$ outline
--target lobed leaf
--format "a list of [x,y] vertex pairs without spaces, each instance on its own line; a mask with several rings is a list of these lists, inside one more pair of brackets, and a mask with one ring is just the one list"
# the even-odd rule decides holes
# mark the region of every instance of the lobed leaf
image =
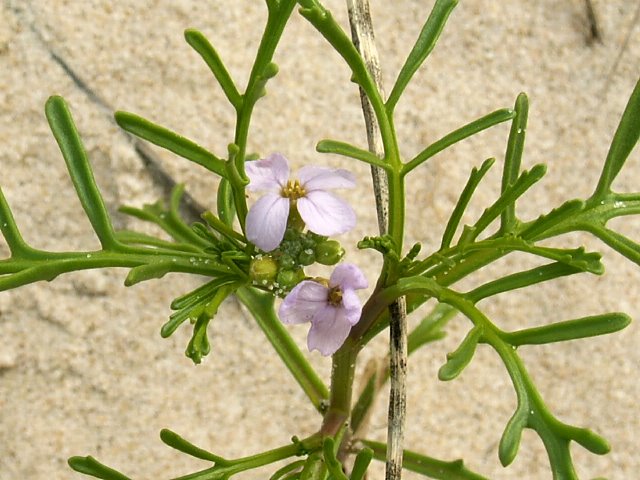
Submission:
[[187,29],[184,34],[187,42],[202,57],[220,85],[227,98],[237,111],[242,107],[242,98],[216,50],[202,33],[194,29]]
[[455,351],[447,354],[447,362],[438,370],[438,378],[442,381],[450,381],[457,377],[470,362],[475,352],[478,343],[482,337],[483,331],[481,326],[476,325],[468,333]]
[[[516,100],[514,109],[515,113],[515,117],[512,123],[508,139],[503,172],[501,191],[504,194],[517,180],[520,173],[520,169],[525,139],[525,135],[528,116],[528,99],[525,93],[520,93]],[[515,214],[515,197],[505,208],[501,215],[501,232],[508,232],[514,228],[516,219]]]
[[305,465],[305,460],[298,460],[287,465],[277,470],[268,480],[286,480],[296,478],[295,476],[293,477],[290,475],[294,475]]
[[173,263],[170,261],[165,261],[163,262],[155,262],[135,267],[132,268],[128,274],[124,282],[125,286],[129,287],[141,282],[153,279],[158,279],[163,277],[174,269]]
[[391,166],[385,162],[374,154],[367,150],[364,150],[347,143],[333,140],[326,139],[320,141],[316,146],[316,150],[321,153],[332,153],[355,159],[381,168],[387,171]]
[[51,129],[64,158],[70,176],[84,210],[104,250],[117,250],[119,245],[115,237],[113,228],[105,205],[97,186],[83,145],[70,112],[64,99],[59,96],[51,96],[45,104],[45,113]]
[[552,343],[609,334],[623,329],[630,324],[631,319],[628,315],[621,313],[616,312],[585,317],[517,331],[508,333],[506,339],[510,343],[514,346]]
[[357,454],[352,468],[350,480],[364,480],[367,471],[371,461],[373,457],[373,450],[368,447],[363,447]]
[[590,225],[583,228],[583,229],[593,234],[610,247],[630,260],[640,266],[640,245],[627,237],[610,229],[597,225]]
[[386,107],[389,112],[393,111],[400,97],[414,74],[426,59],[433,49],[442,31],[451,12],[457,4],[457,0],[437,0],[419,35],[417,40],[414,46],[410,52],[399,74],[386,103]]
[[525,427],[527,427],[529,415],[529,409],[527,401],[519,399],[518,407],[508,422],[504,430],[500,440],[498,453],[501,464],[505,467],[511,464],[517,455],[523,431]]
[[115,119],[119,126],[128,132],[176,154],[201,166],[223,178],[227,177],[225,162],[217,157],[207,150],[188,139],[168,129],[153,123],[141,117],[131,113],[120,111],[115,113]]
[[477,187],[484,176],[495,162],[495,159],[491,158],[484,161],[479,170],[474,167],[466,184],[449,219],[442,237],[441,250],[445,249],[449,247],[463,215]]
[[640,138],[640,79],[634,88],[613,138],[600,178],[592,198],[599,198],[605,195],[611,191],[611,185],[622,168],[631,152]]
[[510,109],[499,109],[456,130],[444,136],[430,145],[410,161],[405,164],[402,170],[403,175],[405,175],[418,166],[440,152],[459,142],[484,130],[503,122],[514,118],[515,112]]
[[232,226],[236,211],[235,204],[233,198],[233,190],[230,183],[227,179],[223,178],[219,184],[217,194],[217,212],[220,219],[224,224],[230,227]]
[[228,465],[229,461],[203,449],[194,445],[176,433],[168,429],[162,429],[160,433],[160,437],[163,443],[183,453],[185,453],[196,458],[213,462],[217,465]]
[[342,464],[336,457],[336,443],[332,437],[326,437],[323,443],[323,458],[328,471],[332,478],[332,480],[349,480],[345,473],[344,473]]
[[542,234],[550,228],[565,220],[573,217],[584,209],[586,203],[581,200],[575,199],[566,202],[545,215],[542,215],[535,220],[531,222],[519,232],[519,237],[529,240],[536,240]]
[[484,284],[465,294],[472,302],[476,303],[485,298],[509,291],[515,290],[564,276],[582,272],[583,270],[574,266],[560,262],[555,262],[528,270],[512,274]]
[[505,189],[497,200],[488,208],[483,213],[474,225],[465,229],[459,243],[464,244],[474,240],[481,233],[500,215],[509,207],[515,204],[516,199],[523,195],[526,191],[543,177],[546,172],[546,166],[543,164],[538,164],[528,171],[523,171],[516,181]]
[[68,459],[68,465],[75,471],[101,479],[106,480],[131,480],[130,478],[101,463],[91,456],[82,457],[78,456],[75,456]]

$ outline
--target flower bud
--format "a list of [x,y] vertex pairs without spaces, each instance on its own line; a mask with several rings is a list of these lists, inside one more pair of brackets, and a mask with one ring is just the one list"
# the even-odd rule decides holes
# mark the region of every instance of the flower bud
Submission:
[[338,241],[332,240],[327,240],[317,245],[315,249],[315,258],[317,262],[326,265],[335,265],[341,260],[345,252]]
[[287,269],[283,269],[278,272],[276,280],[280,288],[287,291],[294,287],[304,278],[304,273],[302,269],[293,270]]
[[282,269],[292,269],[295,265],[295,260],[290,254],[284,253],[280,256],[279,261],[279,267]]
[[276,261],[271,256],[263,256],[252,259],[249,269],[249,276],[253,283],[265,285],[273,282],[278,272],[278,266]]
[[298,258],[299,263],[304,266],[312,265],[316,260],[315,254],[313,249],[309,248],[307,248],[299,253]]

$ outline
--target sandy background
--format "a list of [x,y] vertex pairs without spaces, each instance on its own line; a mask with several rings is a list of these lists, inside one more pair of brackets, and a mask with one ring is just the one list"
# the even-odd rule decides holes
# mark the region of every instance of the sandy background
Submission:
[[[89,454],[137,479],[175,477],[205,466],[163,446],[157,432],[166,426],[219,455],[234,457],[285,444],[293,433],[303,437],[316,429],[320,421],[259,331],[232,300],[226,303],[210,329],[213,353],[197,368],[182,354],[191,332],[185,327],[166,341],[158,336],[172,297],[198,285],[198,280],[176,275],[124,290],[124,270],[71,273],[50,284],[38,284],[0,295],[0,480],[81,478],[66,467],[67,456]],[[98,245],[79,205],[42,111],[46,97],[57,92],[68,99],[110,210],[121,204],[140,205],[161,196],[130,142],[111,121],[110,109],[130,110],[180,132],[222,155],[232,136],[233,114],[203,62],[182,39],[186,27],[201,29],[221,53],[238,84],[244,85],[267,12],[262,1],[136,0],[116,1],[4,0],[0,8],[0,182],[26,240],[37,247],[55,250],[93,249]],[[453,129],[496,108],[511,106],[518,92],[526,91],[532,99],[524,166],[546,161],[549,176],[528,194],[520,215],[528,219],[568,199],[592,192],[618,119],[640,72],[640,30],[637,26],[637,1],[595,1],[604,43],[590,43],[583,1],[500,2],[489,0],[468,0],[457,7],[436,50],[399,104],[396,124],[406,158]],[[411,358],[407,447],[448,459],[464,456],[470,467],[494,479],[550,479],[543,447],[533,433],[525,433],[520,454],[511,469],[500,468],[496,444],[516,402],[506,374],[493,352],[484,347],[459,379],[446,385],[437,381],[435,372],[469,327],[465,319],[456,319],[446,340]],[[604,475],[611,479],[633,479],[640,467],[637,451],[640,328],[635,324],[611,337],[569,343],[559,348],[523,348],[523,356],[549,405],[561,419],[594,428],[612,443],[612,453],[600,458],[574,447],[581,479]],[[306,22],[295,13],[275,58],[282,70],[255,112],[250,147],[260,152],[282,151],[298,166],[312,161],[344,166],[342,160],[314,154],[315,141],[329,137],[365,145],[358,95],[342,62]],[[607,272],[603,278],[575,277],[493,300],[484,307],[498,324],[510,329],[618,309],[639,317],[640,274],[638,268],[589,238],[570,238],[602,249]],[[437,247],[445,222],[472,166],[491,156],[503,157],[508,127],[503,124],[433,159],[409,184],[409,204],[421,207],[409,212],[407,242],[422,241],[427,251]],[[386,84],[389,89],[433,2],[403,0],[371,2]],[[213,208],[215,180],[194,165],[156,149],[163,166],[203,204]],[[359,215],[359,226],[343,240],[350,245],[376,228],[367,166],[348,164],[361,180],[358,190],[347,193]],[[494,167],[465,220],[470,221],[495,198],[501,171]],[[636,150],[616,184],[620,191],[638,190],[640,154]],[[373,282],[379,258],[359,252],[348,257],[363,266]],[[382,398],[370,435],[384,439],[386,402]],[[640,220],[629,218],[614,226],[640,240]],[[513,256],[501,266],[513,269],[532,265],[529,258]],[[345,6],[339,0],[325,1],[346,26]],[[326,377],[331,362],[314,353],[309,357]],[[384,351],[384,338],[363,353],[363,360]],[[463,289],[495,274],[481,274],[464,282]],[[303,345],[306,327],[290,329]],[[134,225],[118,214],[113,219],[118,227]],[[84,90],[70,76],[69,69],[87,86]],[[268,471],[243,477],[268,478]],[[0,239],[0,254],[9,251]]]

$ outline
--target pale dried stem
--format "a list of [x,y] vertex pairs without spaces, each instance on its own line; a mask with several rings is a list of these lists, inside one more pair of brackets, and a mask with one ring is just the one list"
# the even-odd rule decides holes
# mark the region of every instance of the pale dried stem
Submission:
[[[406,414],[407,329],[406,318],[406,304],[403,297],[390,306],[390,387],[386,474],[386,480],[400,480],[402,472],[404,426]],[[347,0],[348,9],[353,41],[364,59],[381,95],[385,96],[381,80],[379,59],[376,47],[368,0]],[[380,168],[373,166],[371,167],[380,234],[384,236],[388,231],[388,184],[385,172]],[[366,125],[369,150],[381,158],[384,154],[379,127],[372,107],[365,93],[361,90],[361,101]]]

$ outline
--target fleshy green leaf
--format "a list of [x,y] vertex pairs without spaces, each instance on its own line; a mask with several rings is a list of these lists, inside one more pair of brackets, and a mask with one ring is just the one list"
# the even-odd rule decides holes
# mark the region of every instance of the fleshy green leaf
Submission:
[[176,433],[168,429],[162,429],[160,433],[160,437],[163,443],[164,443],[170,447],[199,459],[206,460],[213,462],[217,465],[226,465],[230,463],[223,458],[194,445]]
[[210,343],[207,334],[207,328],[210,321],[211,317],[203,313],[198,318],[193,328],[193,334],[185,351],[185,355],[189,358],[196,364],[200,364],[203,357],[208,355],[210,352]]
[[[514,109],[516,115],[512,123],[506,149],[501,191],[504,194],[517,180],[519,176],[523,150],[525,141],[528,113],[528,99],[525,93],[520,93],[516,100]],[[504,209],[501,215],[501,232],[509,232],[515,225],[515,197]]]
[[323,445],[323,450],[324,460],[328,470],[333,480],[349,480],[342,468],[342,464],[338,461],[336,457],[335,446],[335,442],[333,438],[329,437],[324,440]]
[[606,440],[591,430],[584,428],[579,428],[563,424],[564,431],[567,437],[579,444],[584,448],[597,455],[604,455],[610,452],[610,445]]
[[78,456],[75,456],[68,459],[69,466],[75,471],[101,479],[106,480],[131,480],[130,478],[122,474],[111,468],[104,465],[91,456],[82,457]]
[[217,157],[207,150],[190,140],[134,114],[120,111],[115,113],[115,119],[119,126],[130,133],[161,147],[166,149],[182,157],[193,162],[222,177],[226,177],[226,171],[225,162]]
[[232,226],[236,211],[233,196],[233,191],[230,182],[226,179],[222,178],[219,184],[217,194],[217,212],[220,219],[224,224],[230,227]]
[[370,463],[373,457],[373,450],[367,447],[363,447],[357,454],[352,468],[350,480],[363,480],[365,476]]
[[13,258],[30,257],[36,256],[41,253],[39,252],[28,245],[24,240],[18,228],[9,206],[3,193],[0,187],[0,229],[7,243]]
[[457,0],[437,0],[419,35],[416,43],[409,54],[402,68],[386,103],[386,107],[389,112],[393,111],[400,97],[414,74],[426,59],[433,49],[444,27],[449,16],[453,9],[457,4]]
[[131,269],[125,280],[124,285],[128,287],[144,281],[161,278],[174,269],[174,265],[169,261],[163,262],[156,262],[138,266]]
[[355,159],[384,169],[388,169],[389,165],[368,150],[363,150],[348,143],[331,140],[325,139],[327,140],[321,140],[316,146],[316,150],[321,153],[332,153]]
[[405,175],[418,166],[438,153],[455,144],[473,135],[498,124],[513,118],[515,114],[513,110],[509,109],[500,109],[470,123],[446,135],[433,143],[417,155],[403,167],[402,173]]
[[491,158],[484,161],[479,170],[475,166],[460,196],[447,224],[444,232],[441,244],[441,250],[449,247],[465,210],[469,203],[477,187],[484,176],[494,163],[495,159]]
[[640,245],[627,237],[621,234],[607,228],[595,225],[591,225],[584,228],[584,229],[592,233],[610,247],[630,260],[640,266]]
[[625,314],[615,312],[576,319],[513,332],[507,334],[508,342],[517,346],[521,345],[544,344],[571,340],[609,334],[623,329],[630,324],[631,318]]
[[105,205],[97,186],[83,145],[65,100],[58,96],[51,96],[45,104],[45,111],[50,127],[62,153],[72,181],[84,210],[104,250],[116,250],[119,244],[115,239],[113,228]]
[[504,429],[499,445],[499,457],[501,464],[505,467],[511,464],[514,460],[517,454],[521,440],[523,430],[527,425],[529,415],[528,404],[523,402],[518,404],[518,407]]
[[453,352],[447,354],[447,362],[438,370],[438,378],[443,381],[448,381],[456,378],[469,363],[474,355],[477,345],[482,336],[482,327],[475,326],[466,336],[457,349]]
[[630,97],[617,129],[614,135],[599,181],[592,198],[604,196],[610,191],[611,185],[622,168],[628,157],[638,141],[640,137],[640,81],[638,81]]
[[203,59],[206,63],[222,88],[227,98],[237,111],[242,107],[242,98],[215,48],[210,43],[202,33],[193,29],[187,29],[184,34],[186,40]]
[[296,477],[290,476],[300,469],[302,469],[305,463],[305,460],[299,460],[286,465],[275,472],[268,480],[288,480]]
[[465,294],[470,300],[476,303],[485,298],[505,292],[525,287],[553,279],[572,274],[582,272],[583,270],[571,265],[558,262],[530,269],[522,272],[518,272],[484,284]]
[[508,207],[515,204],[516,199],[523,195],[530,187],[541,179],[546,172],[546,166],[543,164],[538,164],[528,171],[524,171],[514,183],[509,185],[496,201],[490,207],[486,209],[473,227],[466,228],[459,243],[463,244],[473,240],[489,226],[493,220],[499,216]]
[[575,199],[566,202],[559,207],[554,209],[550,212],[548,214],[542,215],[535,220],[531,222],[524,228],[520,231],[519,236],[528,240],[536,240],[538,235],[542,234],[551,227],[554,226],[563,221],[574,216],[584,209],[585,205],[585,202],[581,200]]

